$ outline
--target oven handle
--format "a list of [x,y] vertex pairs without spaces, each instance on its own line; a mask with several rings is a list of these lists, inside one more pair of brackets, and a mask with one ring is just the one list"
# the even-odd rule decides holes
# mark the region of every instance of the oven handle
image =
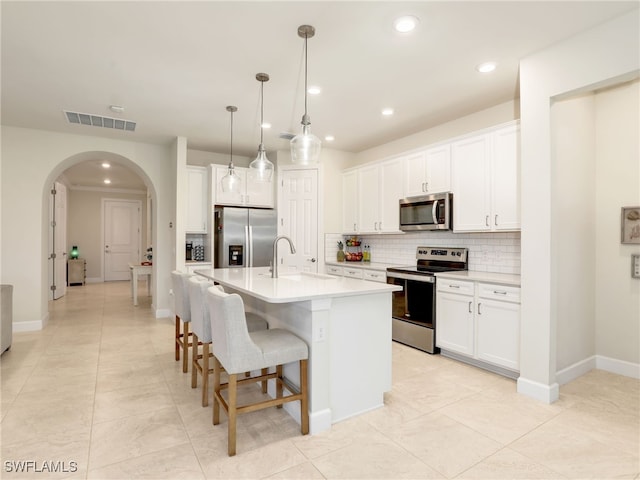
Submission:
[[430,275],[414,275],[395,272],[387,272],[387,278],[389,279],[396,278],[404,280],[408,280],[421,282],[426,283],[435,283],[435,277]]

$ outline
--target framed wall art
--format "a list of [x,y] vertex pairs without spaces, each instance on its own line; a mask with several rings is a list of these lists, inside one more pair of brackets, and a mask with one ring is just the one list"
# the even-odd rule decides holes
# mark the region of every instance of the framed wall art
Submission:
[[621,220],[621,244],[640,244],[640,206],[634,207],[622,207]]

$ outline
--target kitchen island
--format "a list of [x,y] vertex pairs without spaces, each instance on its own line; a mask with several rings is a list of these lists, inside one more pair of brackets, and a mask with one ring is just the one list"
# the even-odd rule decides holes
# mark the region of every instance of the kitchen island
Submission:
[[[280,274],[279,279],[272,278],[268,267],[255,268],[202,269],[194,272],[222,285],[227,292],[241,294],[246,310],[258,313],[266,317],[270,327],[287,329],[305,340],[309,347],[309,411],[310,433],[314,434],[329,429],[332,424],[382,406],[384,393],[391,389],[391,293],[402,288],[393,285],[312,273]],[[285,376],[299,386],[298,364],[285,365]],[[284,405],[288,412],[300,423],[299,401]]]

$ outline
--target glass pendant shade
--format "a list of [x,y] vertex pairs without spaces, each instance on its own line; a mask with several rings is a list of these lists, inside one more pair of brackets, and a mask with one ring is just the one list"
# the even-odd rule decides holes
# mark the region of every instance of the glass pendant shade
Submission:
[[263,182],[267,182],[271,181],[274,168],[273,163],[268,160],[263,142],[264,106],[264,82],[269,81],[269,75],[265,73],[256,73],[256,79],[261,82],[261,90],[260,101],[261,107],[260,130],[260,144],[259,144],[257,157],[249,164],[250,171],[252,176],[256,181]]
[[317,164],[319,160],[321,148],[321,140],[310,132],[310,118],[307,112],[307,39],[312,38],[315,34],[315,28],[309,25],[303,25],[298,28],[298,36],[304,38],[304,112],[302,119],[302,133],[297,135],[290,141],[291,155],[291,160],[293,164],[304,165],[310,165]]
[[241,193],[241,179],[235,171],[233,163],[233,113],[237,111],[237,107],[233,106],[227,106],[226,109],[231,114],[230,129],[230,160],[227,173],[221,180],[221,187],[224,193]]
[[318,163],[321,149],[321,143],[320,139],[311,133],[309,125],[303,125],[303,129],[302,133],[297,135],[290,141],[291,149],[291,157],[292,163],[300,165],[310,165]]
[[241,180],[239,176],[235,171],[234,167],[231,165],[228,170],[227,174],[221,179],[221,185],[223,192],[228,193],[240,193],[241,184]]
[[272,177],[274,169],[273,163],[268,160],[265,149],[263,144],[260,143],[257,157],[250,163],[249,168],[252,169],[252,175],[255,180],[263,182],[269,182]]

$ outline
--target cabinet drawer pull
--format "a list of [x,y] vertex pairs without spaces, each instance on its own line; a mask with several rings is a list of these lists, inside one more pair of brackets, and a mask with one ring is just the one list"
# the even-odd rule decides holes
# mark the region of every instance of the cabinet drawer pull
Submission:
[[460,288],[460,285],[451,284],[450,283],[449,288],[453,288],[458,289]]
[[503,295],[507,295],[507,292],[505,291],[500,291],[494,290],[493,292],[494,294]]

